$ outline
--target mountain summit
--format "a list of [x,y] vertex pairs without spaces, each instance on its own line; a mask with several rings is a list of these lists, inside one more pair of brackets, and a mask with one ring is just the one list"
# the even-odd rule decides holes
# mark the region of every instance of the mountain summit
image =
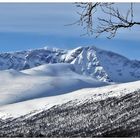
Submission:
[[0,56],[0,70],[13,69],[18,70],[18,71],[27,69],[35,67],[43,64],[54,63],[67,63],[74,64],[75,66],[75,71],[80,74],[86,75],[104,82],[128,82],[138,80],[140,80],[140,61],[129,60],[129,59],[125,57],[115,53],[97,48],[93,46],[89,47],[79,47],[75,49],[71,50],[53,49],[45,48],[26,51],[7,53],[1,53]]

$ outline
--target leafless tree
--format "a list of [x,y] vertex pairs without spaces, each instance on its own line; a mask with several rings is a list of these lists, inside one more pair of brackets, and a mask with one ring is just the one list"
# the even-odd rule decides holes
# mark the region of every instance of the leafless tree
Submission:
[[[108,33],[109,35],[107,36],[109,39],[115,36],[118,30],[121,29],[130,28],[135,25],[140,25],[140,22],[134,20],[133,3],[129,3],[129,6],[127,10],[126,8],[126,12],[125,14],[121,12],[119,8],[116,5],[116,3],[104,3],[98,2],[94,3],[88,2],[84,2],[86,3],[76,3],[76,6],[81,9],[77,13],[79,16],[79,20],[74,23],[75,24],[77,24],[83,26],[84,29],[86,29],[86,33],[85,34],[91,35],[94,33],[96,33],[96,37],[103,33]],[[95,26],[94,18],[95,20],[95,13],[99,12],[100,11],[105,16],[103,17],[97,17],[97,21],[96,19],[97,24]]]

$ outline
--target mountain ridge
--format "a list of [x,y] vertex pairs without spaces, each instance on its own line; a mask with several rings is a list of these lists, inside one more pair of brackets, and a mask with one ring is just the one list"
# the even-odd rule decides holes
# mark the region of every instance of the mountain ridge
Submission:
[[108,82],[129,82],[137,80],[140,80],[140,61],[136,60],[131,60],[123,56],[113,52],[100,49],[94,46],[90,46],[86,47],[79,47],[74,49],[68,50],[59,49],[55,48],[42,48],[24,51],[11,52],[7,53],[1,53],[0,56],[0,70],[13,69],[18,70],[18,71],[32,68],[41,65],[51,63],[68,63],[77,65],[77,72],[84,75],[90,76],[101,81]]

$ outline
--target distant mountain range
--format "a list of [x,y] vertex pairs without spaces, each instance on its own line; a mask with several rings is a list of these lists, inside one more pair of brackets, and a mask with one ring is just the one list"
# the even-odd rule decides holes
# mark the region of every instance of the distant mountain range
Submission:
[[101,81],[108,82],[128,82],[133,81],[140,80],[140,61],[134,60],[130,60],[127,58],[118,54],[100,49],[93,46],[89,47],[79,47],[75,49],[71,50],[66,50],[51,48],[53,49],[47,48],[38,49],[25,51],[6,53],[1,53],[0,56],[0,70],[13,69],[18,70],[18,71],[32,68],[43,64],[54,63],[69,63],[75,65],[75,71],[80,74],[86,75]]

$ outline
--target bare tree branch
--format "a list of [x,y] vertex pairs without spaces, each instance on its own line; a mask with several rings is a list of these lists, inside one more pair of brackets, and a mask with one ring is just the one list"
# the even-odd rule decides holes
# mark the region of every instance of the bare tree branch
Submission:
[[[91,35],[94,33],[96,33],[96,37],[103,33],[109,33],[108,39],[109,37],[109,39],[113,37],[114,37],[119,29],[123,29],[130,28],[135,25],[140,25],[140,22],[138,21],[134,21],[133,3],[130,3],[130,7],[126,10],[126,14],[122,14],[118,8],[119,7],[114,7],[117,5],[114,3],[102,3],[98,2],[94,3],[89,2],[85,3],[77,3],[79,4],[75,5],[83,10],[80,12],[78,12],[79,17],[80,16],[79,20],[74,23],[85,27],[82,28],[87,30],[85,34]],[[98,17],[97,20],[98,23],[97,28],[94,23],[96,21],[92,20],[94,19],[94,14],[99,10],[106,16],[102,17]]]

